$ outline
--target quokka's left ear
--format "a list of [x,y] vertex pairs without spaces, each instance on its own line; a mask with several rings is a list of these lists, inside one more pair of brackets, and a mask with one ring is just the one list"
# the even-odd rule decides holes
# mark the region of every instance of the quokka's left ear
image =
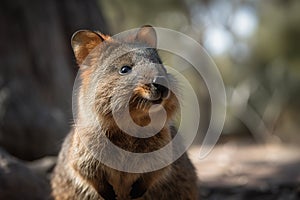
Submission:
[[75,32],[72,37],[71,39],[71,43],[76,59],[78,64],[81,65],[82,63],[88,55],[96,46],[100,44],[109,37],[97,32],[86,30],[80,30],[76,32]]
[[135,40],[139,42],[144,43],[148,45],[153,48],[156,48],[157,44],[157,35],[155,29],[150,25],[143,25],[138,31]]

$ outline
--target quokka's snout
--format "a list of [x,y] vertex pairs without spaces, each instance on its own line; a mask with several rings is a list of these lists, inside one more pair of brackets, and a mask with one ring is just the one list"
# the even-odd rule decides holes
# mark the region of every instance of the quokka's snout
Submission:
[[141,84],[135,89],[136,95],[154,104],[159,104],[170,97],[169,80],[164,76],[155,76],[150,83],[142,84]]
[[168,98],[170,94],[169,87],[169,83],[168,79],[164,76],[158,76],[154,77],[152,84],[155,89],[158,93],[160,97],[160,98],[164,99]]

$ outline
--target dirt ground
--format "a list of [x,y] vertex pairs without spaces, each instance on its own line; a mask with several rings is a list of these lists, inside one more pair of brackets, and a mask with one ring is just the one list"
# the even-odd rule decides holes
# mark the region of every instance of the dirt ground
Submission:
[[200,147],[194,146],[189,151],[190,156],[197,169],[199,180],[200,199],[205,200],[281,200],[293,200],[300,199],[300,147],[290,146],[279,144],[257,145],[244,145],[232,143],[216,145],[211,153],[203,159],[200,159]]

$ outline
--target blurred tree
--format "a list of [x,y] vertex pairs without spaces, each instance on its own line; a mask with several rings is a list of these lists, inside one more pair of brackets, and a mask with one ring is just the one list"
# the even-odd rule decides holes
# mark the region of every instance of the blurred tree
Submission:
[[0,145],[14,155],[23,159],[33,159],[48,155],[57,153],[62,139],[68,132],[71,119],[71,98],[73,82],[75,75],[76,69],[69,41],[72,33],[79,29],[94,29],[106,32],[107,28],[96,0],[77,1],[69,0],[47,0],[43,1],[37,0],[28,1],[18,0],[2,0],[0,3],[0,84]]
[[[114,32],[119,32],[129,28],[134,28],[144,24],[149,24],[174,29],[187,34],[202,44],[211,55],[219,68],[225,83],[228,100],[228,109],[224,132],[229,134],[224,137],[249,137],[258,142],[280,141],[299,143],[300,139],[299,128],[300,92],[300,50],[299,46],[300,36],[300,1],[296,0],[255,1],[251,0],[228,1],[224,0],[174,0],[143,2],[136,0],[125,1],[117,0],[102,0],[105,14]],[[195,87],[201,103],[201,132],[205,132],[209,115],[209,96],[205,90],[203,84],[199,84],[200,78],[191,70],[185,74]],[[170,60],[163,57],[163,61],[170,66],[177,65]]]
[[131,0],[126,1],[118,0],[99,0],[105,9],[103,11],[108,20],[112,22],[109,28],[115,33],[116,33],[132,28],[136,28],[142,25],[146,24],[150,24],[156,26],[160,26],[166,28],[171,28],[176,30],[180,29],[184,26],[189,24],[188,9],[185,4],[182,0],[166,0],[162,1],[158,0],[147,1]]

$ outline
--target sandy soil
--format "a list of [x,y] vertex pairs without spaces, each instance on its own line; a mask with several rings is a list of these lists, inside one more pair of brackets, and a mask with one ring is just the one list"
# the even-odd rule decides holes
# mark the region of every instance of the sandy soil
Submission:
[[197,169],[201,199],[216,200],[242,200],[246,199],[277,200],[293,200],[300,199],[300,147],[295,147],[279,144],[257,145],[228,143],[216,146],[209,155],[200,160],[200,147],[194,146],[189,151],[190,156]]

